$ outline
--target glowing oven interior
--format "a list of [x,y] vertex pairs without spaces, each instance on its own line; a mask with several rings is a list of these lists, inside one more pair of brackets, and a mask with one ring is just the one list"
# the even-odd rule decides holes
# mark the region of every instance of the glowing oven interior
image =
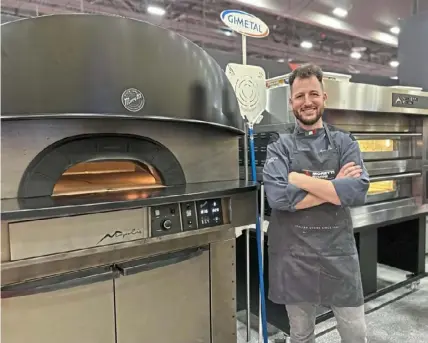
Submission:
[[[358,140],[358,142],[361,152],[371,153],[380,152],[391,152],[395,151],[395,145],[393,140],[389,139],[376,139],[374,140]],[[396,191],[397,184],[395,180],[389,180],[383,181],[371,182],[369,187],[368,194],[373,195],[387,193]]]
[[377,140],[358,140],[359,147],[362,152],[393,152],[394,150],[394,141],[390,139],[385,139],[381,140],[375,139]]
[[369,195],[373,195],[386,193],[393,192],[396,190],[396,181],[394,180],[390,180],[386,181],[381,181],[371,182],[369,187],[368,194]]
[[143,164],[130,161],[105,160],[103,161],[96,161],[81,163],[73,166],[64,172],[55,185],[53,192],[53,196],[77,195],[139,190],[158,188],[164,187],[161,179],[155,169],[148,165]]

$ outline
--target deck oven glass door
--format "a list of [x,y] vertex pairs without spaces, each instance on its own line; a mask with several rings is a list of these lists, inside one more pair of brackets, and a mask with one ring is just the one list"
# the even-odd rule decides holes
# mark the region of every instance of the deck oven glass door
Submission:
[[421,148],[417,143],[421,137],[421,133],[353,133],[354,136],[359,144],[359,146],[365,160],[379,160],[402,159],[406,159],[418,157],[421,158],[422,152]]
[[29,282],[2,287],[1,294],[1,337],[3,342],[14,343],[74,343],[78,342],[85,343],[115,343],[114,299],[113,282],[114,273],[108,268],[94,268]]
[[366,203],[371,203],[395,199],[412,197],[413,193],[413,185],[415,178],[420,177],[422,164],[422,152],[418,143],[421,137],[420,133],[354,133],[362,153],[365,165],[369,173],[371,182],[369,189]]
[[210,342],[210,273],[209,252],[208,248],[194,248],[121,264],[117,266],[122,270],[123,275],[115,280],[117,331],[117,343],[162,342],[187,343]]

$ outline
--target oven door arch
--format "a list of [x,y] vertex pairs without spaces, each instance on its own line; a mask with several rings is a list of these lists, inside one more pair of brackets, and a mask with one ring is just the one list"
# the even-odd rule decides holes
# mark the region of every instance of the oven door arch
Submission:
[[167,186],[182,185],[186,183],[185,176],[180,164],[172,152],[160,143],[144,137],[134,135],[112,134],[93,134],[68,137],[49,146],[39,153],[27,167],[20,182],[18,193],[18,198],[27,198],[45,196],[50,196],[54,193],[54,189],[57,182],[68,169],[81,163],[111,160],[118,161],[132,161],[138,164],[150,166],[155,169],[162,185]]

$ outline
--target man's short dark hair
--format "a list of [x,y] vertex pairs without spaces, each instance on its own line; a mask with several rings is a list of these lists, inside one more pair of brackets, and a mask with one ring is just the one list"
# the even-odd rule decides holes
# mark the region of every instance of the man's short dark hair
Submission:
[[322,85],[323,76],[323,72],[321,68],[318,66],[314,64],[304,64],[295,69],[291,74],[289,78],[289,82],[290,88],[291,88],[296,78],[306,79],[315,76],[321,84]]

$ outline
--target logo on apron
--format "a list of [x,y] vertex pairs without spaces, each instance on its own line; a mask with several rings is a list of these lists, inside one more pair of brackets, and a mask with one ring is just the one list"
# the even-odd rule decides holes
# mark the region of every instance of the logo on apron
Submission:
[[303,173],[308,176],[319,179],[330,180],[335,178],[336,174],[335,170],[318,171],[304,170],[303,169]]

